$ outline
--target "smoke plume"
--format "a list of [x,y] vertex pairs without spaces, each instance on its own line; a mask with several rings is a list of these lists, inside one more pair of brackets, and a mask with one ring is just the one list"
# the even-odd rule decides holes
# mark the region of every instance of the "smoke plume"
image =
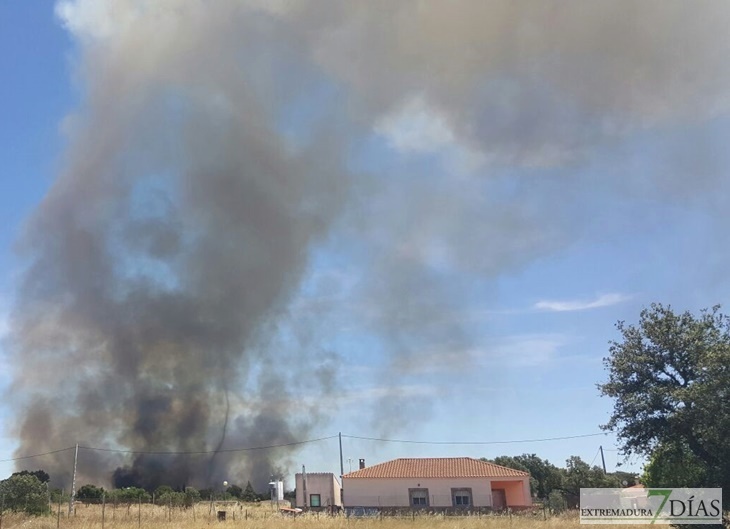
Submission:
[[[286,443],[306,438],[319,416],[304,405],[281,406],[303,378],[331,370],[307,344],[290,343],[286,351],[267,350],[273,322],[279,320],[306,267],[309,248],[322,236],[338,208],[345,179],[327,130],[312,130],[307,144],[294,151],[276,130],[267,88],[253,82],[270,64],[261,65],[249,39],[245,14],[234,4],[154,2],[138,10],[137,2],[83,3],[60,3],[59,12],[79,39],[81,59],[78,69],[85,88],[83,106],[70,120],[69,149],[61,174],[29,223],[21,248],[28,265],[12,324],[18,371],[11,393],[22,395],[24,408],[19,427],[22,453],[39,453],[64,445],[119,448],[138,452],[165,451],[195,452]],[[113,477],[117,485],[210,485],[244,472],[258,484],[267,481],[282,455],[275,451],[257,452],[253,463],[243,455],[138,455],[126,466],[127,457],[83,450],[82,476],[97,480],[121,464]],[[68,453],[40,461],[57,480],[68,482]],[[75,26],[74,17],[109,9],[100,25]],[[103,34],[85,34],[89,26]]]
[[[698,122],[728,113],[730,4],[715,2],[636,2],[464,1],[265,2],[226,0],[64,0],[56,9],[79,49],[75,71],[81,88],[81,107],[64,122],[69,146],[57,179],[29,222],[19,246],[27,267],[11,321],[10,335],[17,372],[11,393],[19,408],[20,453],[36,453],[78,443],[139,451],[197,451],[287,443],[304,437],[326,418],[296,396],[302,389],[324,395],[337,390],[337,354],[321,350],[314,317],[300,318],[291,310],[320,255],[346,256],[350,274],[359,278],[335,304],[322,306],[322,318],[348,313],[402,367],[416,351],[435,346],[462,349],[475,338],[463,314],[477,287],[489,293],[489,281],[571,245],[590,216],[585,198],[598,185],[621,198],[634,184],[623,180],[607,185],[580,171],[592,154],[630,134],[683,121]],[[91,478],[114,469],[117,484],[210,484],[234,470],[264,481],[289,452],[282,449],[241,456],[122,454],[86,451],[83,471]],[[385,429],[403,427],[407,399],[395,406],[375,406],[374,424]],[[42,466],[61,482],[68,478],[67,455],[46,457]],[[662,175],[647,174],[648,187],[676,189],[679,184],[661,185]],[[382,164],[367,148],[370,141],[394,159]],[[685,159],[694,160],[695,144],[684,145]],[[395,386],[398,378],[391,373],[382,380]]]

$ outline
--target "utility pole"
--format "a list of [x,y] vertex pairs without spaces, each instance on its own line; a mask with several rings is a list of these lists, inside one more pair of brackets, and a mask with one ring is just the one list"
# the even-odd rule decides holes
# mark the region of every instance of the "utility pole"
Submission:
[[74,506],[76,490],[75,486],[76,484],[77,463],[78,457],[78,452],[79,446],[76,442],[75,448],[74,463],[72,479],[72,486],[70,498],[69,503],[69,517],[72,515]]
[[339,447],[340,463],[341,475],[340,473],[341,481],[344,474],[343,452],[342,447],[342,435],[340,431],[339,434]]
[[308,505],[307,498],[306,476],[306,474],[305,465],[302,465],[302,485],[303,501],[303,505],[306,510],[307,507],[307,503]]
[[604,475],[607,473],[606,470],[606,466],[605,462],[604,453],[602,445],[599,445],[600,452],[601,454],[602,464]]
[[340,501],[344,503],[344,483],[343,479],[344,471],[343,452],[342,447],[342,435],[339,431],[339,444],[340,466],[341,471],[340,478]]

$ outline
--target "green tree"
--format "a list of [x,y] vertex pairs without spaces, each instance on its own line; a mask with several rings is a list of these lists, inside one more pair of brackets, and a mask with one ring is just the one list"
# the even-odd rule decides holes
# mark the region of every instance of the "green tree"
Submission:
[[192,487],[186,487],[184,492],[185,496],[185,506],[190,507],[197,503],[197,502],[201,501],[201,495],[199,491]]
[[43,470],[30,471],[26,470],[23,470],[18,472],[13,473],[12,476],[31,475],[37,477],[40,482],[45,483],[50,482],[50,477],[48,473]]
[[186,494],[183,492],[177,492],[171,489],[168,491],[166,490],[161,493],[159,497],[156,497],[156,504],[159,505],[175,507],[182,507],[186,505]]
[[561,488],[563,478],[560,469],[546,460],[542,459],[535,454],[523,454],[514,458],[517,464],[526,469],[531,474],[531,485],[533,495],[539,498],[544,499],[548,497],[553,490]]
[[51,501],[53,504],[62,503],[67,503],[70,499],[70,494],[59,488],[51,488],[50,491]]
[[561,488],[562,480],[562,475],[559,468],[534,454],[524,454],[517,456],[500,456],[491,461],[483,457],[482,461],[492,462],[499,465],[514,469],[528,472],[531,476],[530,480],[531,494],[541,499],[547,498],[552,490]]
[[608,372],[608,381],[598,386],[602,394],[614,399],[614,411],[604,429],[616,432],[626,454],[637,453],[651,457],[653,467],[650,476],[660,480],[667,486],[676,482],[669,472],[671,461],[679,461],[693,469],[691,474],[704,486],[730,487],[730,398],[730,318],[719,312],[719,306],[701,312],[698,317],[688,312],[677,314],[668,306],[653,303],[650,308],[642,310],[638,325],[616,324],[623,339],[611,342],[608,357],[603,360]]
[[620,471],[616,471],[608,475],[612,475],[616,480],[622,487],[630,487],[637,484],[639,482],[636,474],[629,472]]
[[105,493],[104,489],[91,484],[86,484],[79,488],[76,494],[76,498],[80,500],[101,500]]
[[530,471],[523,465],[513,456],[498,456],[493,460],[489,460],[485,458],[481,458],[482,461],[490,462],[498,465],[526,472]]
[[49,512],[48,499],[48,490],[46,484],[41,482],[35,475],[27,474],[16,474],[0,482],[0,495],[4,500],[4,508],[8,509],[15,512],[24,512],[28,514],[37,515],[44,514]]
[[168,485],[161,485],[154,490],[154,493],[155,503],[159,503],[156,501],[163,496],[163,495],[174,492],[174,489]]
[[577,498],[581,488],[601,488],[605,487],[620,488],[621,484],[616,476],[604,473],[601,467],[595,466],[592,467],[578,456],[571,456],[566,462],[562,489],[569,494]]
[[240,486],[236,485],[231,485],[226,489],[226,493],[235,498],[240,499],[242,498],[243,490]]
[[202,488],[204,489],[200,489],[199,493],[202,500],[206,500],[207,501],[213,498],[214,494],[214,490],[211,488]]
[[241,496],[242,500],[246,502],[255,502],[258,500],[258,496],[255,491],[250,481],[248,481],[246,486]]
[[136,487],[127,487],[115,490],[115,497],[118,502],[130,504],[139,502],[140,501],[145,502],[151,499],[149,494],[144,489]]
[[646,486],[658,488],[665,487],[698,487],[707,482],[707,469],[703,462],[684,444],[679,443],[668,445],[663,445],[654,450],[648,464],[644,467],[643,481]]

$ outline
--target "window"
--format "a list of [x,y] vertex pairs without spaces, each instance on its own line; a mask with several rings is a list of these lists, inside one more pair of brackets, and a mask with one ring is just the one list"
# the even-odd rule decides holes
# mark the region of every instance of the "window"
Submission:
[[472,507],[472,492],[470,488],[456,488],[452,490],[452,503],[454,507],[467,508]]
[[311,494],[310,497],[310,507],[320,507],[321,505],[321,498],[320,494]]
[[409,489],[410,503],[412,507],[425,507],[429,505],[429,498],[428,489]]

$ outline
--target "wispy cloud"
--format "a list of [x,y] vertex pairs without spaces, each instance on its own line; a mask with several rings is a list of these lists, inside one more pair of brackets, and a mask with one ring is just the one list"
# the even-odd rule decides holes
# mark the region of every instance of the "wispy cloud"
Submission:
[[580,311],[610,306],[623,302],[631,298],[629,295],[618,293],[610,293],[601,295],[592,300],[542,300],[536,303],[532,308],[539,310],[558,312]]

